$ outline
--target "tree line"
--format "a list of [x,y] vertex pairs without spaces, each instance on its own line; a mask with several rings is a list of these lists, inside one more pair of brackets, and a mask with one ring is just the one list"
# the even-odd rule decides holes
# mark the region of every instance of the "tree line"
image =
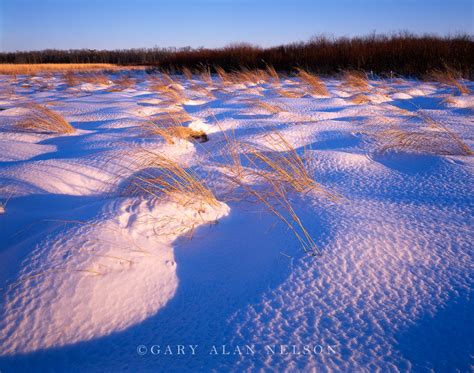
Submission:
[[108,63],[120,65],[136,65],[155,66],[161,69],[173,71],[184,68],[195,69],[220,67],[227,71],[242,69],[264,68],[269,65],[279,71],[290,72],[299,67],[324,75],[333,74],[345,70],[362,70],[379,74],[398,74],[406,76],[422,76],[434,70],[454,69],[466,77],[474,78],[474,38],[470,35],[441,36],[431,35],[417,35],[406,33],[399,33],[390,35],[371,35],[360,37],[346,37],[332,38],[325,36],[318,36],[306,41],[265,48],[244,43],[235,44],[220,48],[149,48],[114,50],[94,50],[90,49],[70,50],[54,50],[5,52],[0,54],[0,63],[26,64],[47,63]]

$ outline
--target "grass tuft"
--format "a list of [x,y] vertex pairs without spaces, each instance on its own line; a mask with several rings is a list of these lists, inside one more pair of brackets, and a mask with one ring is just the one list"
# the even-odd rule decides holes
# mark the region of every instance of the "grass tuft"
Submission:
[[32,131],[42,133],[52,133],[69,134],[74,132],[75,130],[60,114],[46,107],[32,103],[31,104],[24,105],[28,112],[15,122],[15,126],[19,129],[25,131]]
[[315,75],[312,74],[300,68],[297,68],[298,73],[298,77],[305,83],[311,87],[311,93],[319,96],[323,96],[325,97],[329,96],[329,93],[325,85],[321,79]]
[[351,88],[356,89],[363,91],[367,91],[370,87],[365,73],[360,71],[346,71],[344,74],[344,80],[343,85]]
[[360,104],[364,104],[369,103],[372,101],[366,95],[362,94],[358,94],[350,98],[351,102],[352,102],[359,105]]
[[135,176],[131,181],[127,191],[133,194],[145,194],[157,199],[162,199],[167,197],[184,206],[195,201],[217,207],[219,203],[211,190],[206,186],[204,181],[190,168],[181,165],[177,162],[160,154],[144,150],[135,157],[134,163],[141,171],[139,175]]
[[463,95],[467,95],[471,93],[470,89],[466,85],[463,80],[461,74],[450,68],[446,67],[446,70],[435,70],[431,72],[430,77],[435,80],[443,84],[451,87],[455,87],[459,92],[459,93]]
[[268,103],[263,101],[258,100],[254,103],[255,107],[265,110],[272,114],[277,114],[281,112],[285,111],[282,107]]

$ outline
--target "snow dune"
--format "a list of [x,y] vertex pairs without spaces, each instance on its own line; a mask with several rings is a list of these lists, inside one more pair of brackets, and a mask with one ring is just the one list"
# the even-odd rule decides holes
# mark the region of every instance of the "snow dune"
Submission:
[[[291,77],[280,81],[224,84],[216,77],[212,85],[198,79],[172,78],[182,101],[170,102],[169,92],[153,90],[149,77],[135,70],[136,86],[122,90],[90,83],[67,89],[57,76],[48,92],[1,78],[4,85],[14,86],[18,95],[0,97],[0,201],[4,210],[0,215],[0,287],[3,294],[0,323],[0,369],[7,371],[61,371],[80,370],[253,371],[259,369],[278,371],[408,371],[468,371],[472,354],[472,256],[474,199],[472,191],[473,159],[464,149],[474,148],[473,95],[461,96],[436,83],[407,80],[393,82],[371,81],[362,101],[354,102],[359,92],[334,79],[325,79],[329,97],[314,96],[300,80]],[[313,190],[288,197],[293,209],[323,253],[319,256],[308,256],[292,233],[264,204],[229,194],[229,175],[220,162],[226,157],[228,138],[257,147],[266,146],[271,131],[277,131],[305,159],[317,182],[341,197],[334,202]],[[196,198],[182,203],[171,196],[157,199],[145,193],[128,193],[127,185],[146,167],[134,167],[138,154],[150,152],[168,157],[203,178],[218,200],[214,204]],[[28,100],[47,105],[70,121],[77,132],[65,135],[20,131],[12,125]],[[207,133],[210,141],[201,143],[186,138],[170,141],[146,131],[149,120],[163,120],[163,113],[179,113],[186,127]],[[137,345],[199,345],[199,355],[137,355]],[[336,354],[261,354],[264,345],[333,346]],[[256,355],[208,356],[211,345],[256,345]],[[280,90],[299,92],[301,97],[285,97]],[[258,181],[245,179],[249,186]]]

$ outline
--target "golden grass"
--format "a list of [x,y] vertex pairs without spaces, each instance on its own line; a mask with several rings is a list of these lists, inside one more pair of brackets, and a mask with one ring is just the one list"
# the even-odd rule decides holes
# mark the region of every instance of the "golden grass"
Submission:
[[204,142],[208,141],[208,136],[204,131],[200,130],[195,130],[191,128],[180,125],[175,124],[169,125],[165,125],[153,121],[147,122],[146,129],[152,134],[161,136],[166,142],[170,144],[174,144],[176,139],[182,139],[188,141],[194,140],[198,142]]
[[153,121],[158,124],[163,125],[170,124],[181,125],[187,122],[191,122],[194,118],[188,114],[181,106],[164,109],[161,113],[157,114],[153,117]]
[[232,81],[228,73],[222,68],[218,66],[215,69],[217,74],[223,83],[226,84],[231,83]]
[[390,129],[381,132],[379,135],[382,140],[382,145],[379,150],[381,152],[386,152],[390,150],[442,155],[462,155],[466,156],[474,154],[472,150],[456,135],[450,132],[442,131],[410,131],[399,129]]
[[163,75],[151,77],[149,85],[150,90],[154,91],[163,95],[166,99],[172,103],[179,104],[184,100],[184,93],[174,81],[167,74],[163,74]]
[[367,77],[365,73],[360,71],[347,71],[345,72],[344,73],[344,80],[343,85],[354,89],[358,89],[364,91],[369,90],[370,86],[368,82]]
[[15,125],[18,129],[26,131],[31,131],[43,133],[55,133],[66,134],[73,133],[75,130],[60,114],[48,108],[37,104],[32,103],[24,106],[28,110],[26,114],[16,121]]
[[304,96],[304,94],[298,91],[294,90],[290,90],[281,88],[282,89],[277,89],[276,91],[280,96],[288,98],[300,98]]
[[263,101],[258,100],[254,102],[254,106],[260,109],[267,111],[272,114],[277,114],[281,112],[285,111],[282,107],[275,105],[273,105]]
[[403,122],[391,120],[384,117],[380,119],[390,127],[378,133],[377,137],[380,144],[377,151],[381,153],[389,151],[401,151],[409,153],[418,153],[442,155],[447,155],[470,156],[474,154],[470,147],[453,131],[441,122],[434,119],[424,112],[420,111],[412,112],[401,109],[396,111],[404,114],[408,114],[407,119],[414,118],[419,118],[427,125],[423,129],[418,123],[417,127],[402,127]]
[[[304,160],[282,134],[276,131],[264,136],[265,146],[258,146],[247,143],[240,143],[236,140],[232,130],[231,135],[222,130],[227,145],[223,150],[224,167],[229,171],[224,174],[234,185],[242,191],[244,195],[238,195],[238,199],[246,199],[250,198],[251,202],[260,203],[288,227],[297,239],[305,252],[311,255],[317,255],[320,251],[305,225],[294,208],[289,193],[304,195],[313,190],[333,200],[337,199],[336,195],[328,191],[321,185],[314,180],[313,173]],[[250,181],[251,180],[257,181],[257,185]]]
[[267,65],[266,68],[266,72],[268,76],[274,80],[274,82],[278,82],[280,81],[280,77],[278,73],[272,65]]
[[372,101],[366,95],[362,94],[358,94],[350,98],[351,102],[352,102],[356,104],[364,104],[369,103]]
[[[267,133],[262,139],[264,144],[260,146],[237,141],[233,131],[224,131],[217,122],[226,143],[221,147],[222,153],[217,162],[218,167],[226,170],[223,174],[234,187],[228,190],[220,184],[218,192],[225,200],[241,201],[245,200],[263,205],[268,211],[282,221],[297,239],[304,251],[311,255],[317,255],[320,251],[308,230],[293,206],[290,192],[304,196],[313,190],[335,201],[336,197],[313,179],[313,173],[306,161],[280,132]],[[216,194],[205,182],[204,176],[198,176],[196,172],[160,154],[146,151],[135,157],[136,167],[142,171],[131,180],[127,192],[144,193],[158,199],[167,197],[184,206],[196,202],[209,205],[218,205]],[[180,138],[189,134],[178,125],[173,128],[158,127],[156,133],[171,141],[174,136]]]
[[83,74],[79,75],[79,77],[80,81],[86,83],[92,84],[107,85],[111,82],[110,81],[109,77],[105,74],[101,72],[94,72],[92,73]]
[[130,75],[127,75],[123,74],[116,78],[113,82],[115,86],[116,89],[121,90],[132,88],[135,86],[136,82],[135,78],[134,80]]
[[309,86],[311,87],[311,93],[320,96],[325,96],[325,97],[329,96],[329,93],[325,85],[321,79],[315,75],[308,72],[300,68],[297,69],[299,79],[300,79]]
[[254,166],[255,171],[258,176],[262,177],[268,181],[276,182],[280,184],[280,190],[282,186],[289,187],[298,193],[305,193],[311,190],[316,190],[328,196],[333,196],[314,180],[313,172],[309,170],[304,160],[286,138],[279,131],[275,131],[264,135],[265,147],[262,148],[247,144],[244,147],[250,164]]
[[193,129],[183,125],[184,123],[191,122],[193,119],[182,107],[175,107],[164,110],[163,112],[156,115],[146,122],[144,127],[147,133],[147,134],[158,135],[162,137],[167,143],[174,144],[176,139],[181,139],[189,141],[193,140],[199,142],[204,142],[208,141],[208,135],[203,131]]
[[193,78],[193,74],[189,68],[185,67],[184,66],[181,70],[182,74],[184,75],[187,80],[192,80]]
[[72,72],[81,71],[85,72],[89,71],[106,70],[115,70],[125,68],[116,65],[110,64],[0,64],[0,74],[13,75],[28,75],[46,72]]
[[181,165],[177,162],[160,154],[145,150],[135,157],[135,166],[142,170],[140,175],[138,175],[131,180],[130,185],[127,189],[128,192],[137,193],[144,193],[158,199],[162,199],[167,197],[184,206],[195,201],[213,206],[218,206],[219,204],[214,194],[206,185],[204,181],[192,169]]
[[200,76],[201,80],[208,84],[210,86],[214,85],[213,84],[212,76],[211,71],[209,67],[203,67],[199,73],[199,78]]
[[67,71],[63,73],[63,78],[66,85],[70,87],[74,87],[84,83],[103,85],[109,85],[111,82],[109,76],[105,73],[101,71],[76,72],[76,71]]
[[247,83],[256,84],[263,83],[269,80],[269,75],[265,70],[259,69],[252,69],[243,68],[240,70],[232,73],[232,78],[235,83]]
[[463,95],[467,95],[471,93],[470,89],[466,85],[463,80],[461,74],[450,68],[446,68],[444,71],[438,70],[432,71],[430,75],[431,78],[445,85],[456,88],[459,92],[459,93]]
[[80,81],[76,73],[72,71],[67,71],[63,74],[63,78],[67,86],[72,87],[76,86],[80,84]]

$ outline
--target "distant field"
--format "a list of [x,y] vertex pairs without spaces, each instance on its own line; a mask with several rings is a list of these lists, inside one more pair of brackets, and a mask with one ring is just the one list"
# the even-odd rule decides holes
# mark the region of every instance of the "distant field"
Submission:
[[9,74],[13,75],[18,74],[32,74],[42,72],[56,72],[79,71],[113,70],[117,69],[123,69],[123,67],[112,64],[102,64],[96,63],[92,64],[82,63],[75,64],[69,63],[62,64],[58,63],[59,64],[0,64],[0,74]]

